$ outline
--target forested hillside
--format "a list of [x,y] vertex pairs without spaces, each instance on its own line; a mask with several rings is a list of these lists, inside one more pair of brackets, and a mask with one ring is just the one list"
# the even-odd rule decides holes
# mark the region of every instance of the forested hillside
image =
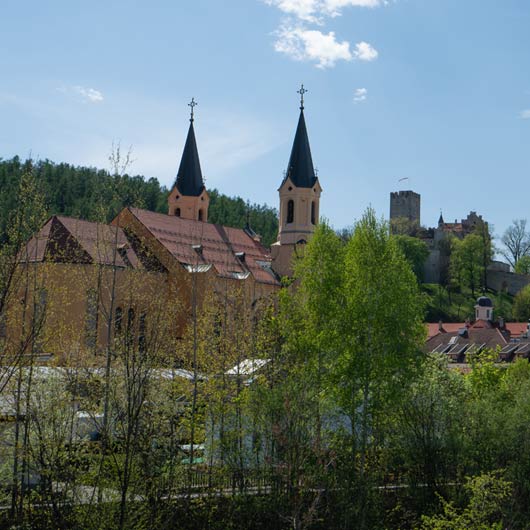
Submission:
[[[44,194],[49,214],[60,214],[95,221],[109,221],[125,206],[135,206],[154,211],[166,213],[168,189],[160,184],[156,178],[146,178],[140,175],[111,175],[108,171],[90,167],[82,167],[45,160],[38,161],[22,160],[16,156],[8,160],[0,160],[0,241],[4,238],[8,216],[15,206],[16,192],[20,178],[25,171],[33,170]],[[263,236],[264,245],[269,245],[275,240],[278,226],[276,210],[266,205],[249,204],[239,197],[228,197],[214,189],[209,191],[210,195],[209,222],[241,228],[245,226],[248,218],[254,231]]]

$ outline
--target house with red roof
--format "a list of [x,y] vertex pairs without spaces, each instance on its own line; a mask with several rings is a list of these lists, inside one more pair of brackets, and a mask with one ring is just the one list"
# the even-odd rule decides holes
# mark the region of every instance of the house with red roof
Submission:
[[497,352],[497,361],[501,363],[511,362],[518,358],[530,358],[530,324],[506,322],[502,319],[494,320],[493,312],[494,308],[492,301],[488,296],[479,297],[475,306],[475,321],[462,323],[447,323],[427,324],[428,337],[423,350],[427,353],[436,353],[446,355],[449,362],[458,365],[469,363],[473,356],[483,351],[488,350]]

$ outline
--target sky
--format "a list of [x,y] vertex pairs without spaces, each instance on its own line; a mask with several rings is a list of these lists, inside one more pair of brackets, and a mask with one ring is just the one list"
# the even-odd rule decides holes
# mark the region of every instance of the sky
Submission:
[[195,130],[206,185],[227,194],[278,207],[278,188],[286,168],[299,113],[299,86],[306,86],[305,112],[314,162],[323,190],[320,211],[336,229],[352,225],[370,205],[381,216],[388,217],[390,192],[408,188],[422,194],[422,225],[435,226],[441,210],[446,221],[464,218],[471,209],[484,216],[499,237],[514,218],[528,218],[530,181],[530,4],[527,0],[94,0],[88,3],[73,0],[2,0],[0,8],[0,159],[17,155],[106,168],[113,141],[132,148],[134,163],[129,172],[158,178],[163,185],[173,185],[189,123],[189,101],[195,97]]

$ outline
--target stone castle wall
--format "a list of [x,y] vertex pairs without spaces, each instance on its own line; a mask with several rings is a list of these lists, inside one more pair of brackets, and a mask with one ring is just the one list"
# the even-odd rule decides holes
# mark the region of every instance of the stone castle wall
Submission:
[[489,288],[497,292],[504,291],[511,295],[515,295],[526,286],[530,284],[530,275],[523,275],[489,268],[487,272],[487,282]]

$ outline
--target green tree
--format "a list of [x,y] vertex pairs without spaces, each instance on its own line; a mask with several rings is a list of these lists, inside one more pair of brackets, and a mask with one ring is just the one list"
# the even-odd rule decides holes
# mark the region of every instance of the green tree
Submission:
[[517,293],[514,299],[513,310],[513,316],[519,321],[526,321],[530,319],[530,286],[527,286]]
[[[132,162],[130,153],[120,152],[121,148],[118,143],[114,147],[110,157],[111,167],[110,171],[43,160],[34,161],[30,159],[23,161],[16,156],[8,160],[0,160],[0,243],[5,242],[10,224],[9,215],[17,206],[17,190],[23,175],[31,168],[36,179],[40,186],[50,214],[60,214],[80,218],[91,221],[108,222],[115,218],[124,206],[136,206],[163,213],[167,213],[167,203],[168,189],[160,184],[156,178],[127,174],[127,164]],[[239,197],[228,197],[215,190],[209,190],[210,197],[209,222],[242,228],[248,225],[257,233],[263,237],[263,243],[267,246],[274,242],[277,235],[278,223],[276,210],[266,205],[249,204]],[[121,159],[121,163],[116,164],[116,155]],[[105,211],[101,213],[101,205],[105,205]]]
[[396,235],[394,238],[413,270],[419,282],[422,282],[424,275],[424,264],[429,254],[429,250],[425,242],[420,239],[406,235]]
[[504,247],[501,251],[501,253],[508,261],[512,267],[515,267],[517,263],[523,256],[527,256],[530,252],[530,232],[526,230],[527,220],[525,219],[516,219],[506,230],[502,236],[501,241]]
[[[420,358],[419,349],[424,339],[423,300],[415,275],[386,224],[378,220],[372,210],[368,210],[346,244],[324,223],[319,226],[295,269],[295,286],[282,293],[281,315],[284,346],[280,355],[281,369],[287,375],[277,388],[275,427],[269,430],[276,434],[275,445],[283,448],[280,469],[291,470],[289,483],[291,514],[299,529],[318,497],[315,493],[326,487],[337,492],[335,502],[339,502],[338,525],[368,528],[377,514],[378,485],[387,471],[380,461],[383,440],[388,432],[390,411],[399,405]],[[304,498],[307,511],[298,512]],[[326,474],[327,466],[336,472]],[[299,396],[294,404],[293,395]]]
[[435,498],[435,494],[446,490],[446,483],[458,479],[458,465],[463,448],[462,437],[462,404],[468,395],[462,375],[448,369],[446,358],[438,356],[433,356],[427,358],[418,377],[412,384],[399,408],[395,424],[395,440],[396,460],[401,463],[403,473],[407,478],[413,492],[427,504]]
[[482,238],[478,235],[473,233],[468,235],[462,240],[455,238],[452,241],[451,264],[450,262],[451,275],[461,287],[466,287],[470,289],[473,297],[475,297],[476,292],[480,287],[484,287],[484,243]]
[[522,274],[526,275],[530,274],[530,257],[529,255],[525,255],[521,257],[520,257],[515,264],[514,271],[518,274]]
[[501,530],[506,527],[503,525],[505,506],[510,497],[512,490],[511,483],[502,478],[500,473],[491,472],[469,479],[465,487],[466,492],[469,497],[469,501],[466,507],[460,510],[451,503],[442,499],[442,513],[431,516],[423,516],[421,530]]

